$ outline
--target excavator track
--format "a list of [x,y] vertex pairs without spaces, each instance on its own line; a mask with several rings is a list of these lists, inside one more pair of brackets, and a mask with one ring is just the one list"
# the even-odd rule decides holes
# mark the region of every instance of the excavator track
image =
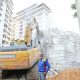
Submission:
[[35,64],[29,69],[15,70],[3,70],[1,79],[0,80],[38,80],[38,73],[37,69],[38,71],[37,67],[37,63]]

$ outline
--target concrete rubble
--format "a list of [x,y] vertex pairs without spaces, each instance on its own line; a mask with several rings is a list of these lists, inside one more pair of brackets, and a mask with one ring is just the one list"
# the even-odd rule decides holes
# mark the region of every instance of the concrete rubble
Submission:
[[68,31],[64,32],[60,30],[59,30],[56,28],[54,29],[47,30],[49,31],[44,33],[46,34],[42,37],[41,41],[41,45],[42,45],[43,52],[46,56],[47,57],[48,57],[51,67],[51,69],[49,73],[51,75],[52,73],[52,76],[55,72],[54,73],[55,69],[58,73],[59,72],[66,68],[73,67],[78,67],[79,69],[80,65],[80,35],[76,33]]

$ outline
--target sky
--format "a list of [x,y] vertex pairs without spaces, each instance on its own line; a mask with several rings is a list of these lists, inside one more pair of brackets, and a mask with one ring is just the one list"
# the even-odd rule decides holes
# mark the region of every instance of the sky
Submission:
[[38,4],[43,2],[51,9],[52,13],[51,11],[50,16],[53,22],[53,27],[56,27],[60,29],[60,30],[67,31],[72,31],[76,33],[79,33],[80,35],[78,20],[77,18],[73,18],[73,15],[75,11],[71,9],[71,4],[76,2],[74,1],[76,0],[13,0],[14,6],[14,11],[15,13],[20,11],[30,6],[35,3],[37,3]]

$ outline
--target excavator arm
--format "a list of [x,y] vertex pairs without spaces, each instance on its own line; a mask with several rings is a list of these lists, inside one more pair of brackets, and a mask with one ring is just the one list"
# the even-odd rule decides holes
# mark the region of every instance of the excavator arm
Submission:
[[24,41],[26,45],[30,45],[31,43],[31,37],[32,31],[31,27],[26,27],[25,32]]

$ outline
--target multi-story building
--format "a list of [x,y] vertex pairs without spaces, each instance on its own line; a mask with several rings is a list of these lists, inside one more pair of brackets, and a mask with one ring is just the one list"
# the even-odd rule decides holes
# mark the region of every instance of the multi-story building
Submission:
[[[27,25],[27,24],[31,23],[33,17],[36,17],[36,21],[38,22],[39,28],[40,30],[44,31],[44,32],[48,30],[49,27],[50,29],[50,19],[49,15],[48,15],[51,11],[47,5],[43,3],[38,5],[36,4],[35,4],[21,11],[16,14],[16,17],[13,18],[13,27],[15,27],[15,35],[13,34],[15,37],[15,39],[23,39],[24,37],[25,32],[24,34],[25,30],[25,28]],[[35,31],[34,32],[35,34]]]
[[80,0],[74,0],[76,1],[76,6],[78,19],[79,25],[80,28]]
[[11,37],[11,24],[13,11],[13,4],[12,0],[0,0],[0,46],[8,45],[10,41]]

